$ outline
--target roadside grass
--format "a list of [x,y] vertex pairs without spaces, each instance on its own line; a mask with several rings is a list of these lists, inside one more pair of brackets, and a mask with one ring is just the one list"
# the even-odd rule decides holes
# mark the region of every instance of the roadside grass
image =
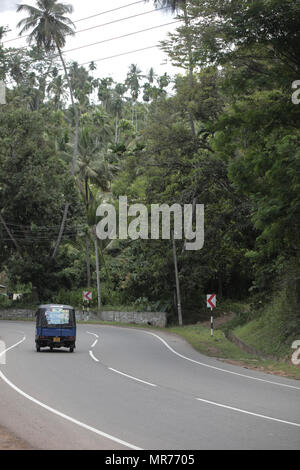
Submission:
[[286,377],[300,380],[300,367],[293,365],[290,361],[290,356],[285,361],[263,360],[257,356],[251,355],[243,351],[237,346],[231,342],[225,337],[223,332],[215,329],[213,338],[210,337],[210,329],[199,325],[193,325],[191,326],[166,328],[168,331],[179,335],[186,339],[196,350],[205,355],[214,357],[233,364],[239,365],[243,367]]
[[236,336],[242,340],[247,344],[253,346],[263,354],[274,356],[279,359],[291,355],[291,343],[288,345],[279,340],[280,334],[280,330],[278,330],[278,325],[265,322],[265,318],[262,318],[254,320],[242,326],[237,327],[233,332]]
[[291,347],[293,340],[300,338],[296,328],[292,336],[287,333],[287,319],[284,311],[285,307],[280,298],[278,298],[263,308],[258,317],[254,318],[250,321],[244,324],[236,325],[233,331],[235,335],[246,343],[254,347],[262,353],[268,355],[273,356],[277,358],[284,359],[291,356],[292,352]]
[[223,332],[219,330],[214,330],[214,335],[212,338],[210,329],[199,324],[195,325],[192,325],[180,327],[169,327],[166,331],[182,336],[189,343],[198,351],[203,354],[217,358],[237,360],[251,359],[251,356],[238,348],[235,344],[231,343],[225,336]]

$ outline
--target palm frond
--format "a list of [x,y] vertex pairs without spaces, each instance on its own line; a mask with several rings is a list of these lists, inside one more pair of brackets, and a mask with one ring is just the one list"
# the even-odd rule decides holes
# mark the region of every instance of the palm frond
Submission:
[[36,41],[38,48],[44,47],[48,51],[54,50],[55,47],[64,48],[66,41],[66,36],[70,35],[74,35],[73,22],[65,15],[73,11],[72,5],[67,4],[57,3],[57,0],[38,0],[37,4],[38,8],[25,4],[18,5],[17,12],[25,11],[29,16],[23,19],[19,22],[18,27],[21,28],[20,35],[26,33],[30,30],[33,29],[29,35],[28,40],[29,43]]

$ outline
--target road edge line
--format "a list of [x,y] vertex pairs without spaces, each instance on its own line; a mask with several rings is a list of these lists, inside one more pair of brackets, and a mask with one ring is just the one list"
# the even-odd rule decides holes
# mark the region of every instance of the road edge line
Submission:
[[[0,377],[5,383],[22,396],[50,412],[85,429],[105,438],[124,446],[134,450],[143,450],[138,447],[120,439],[106,433],[86,424],[79,421],[51,407],[41,402],[23,391],[11,382],[3,373],[0,368]],[[8,348],[3,352],[3,354],[24,342],[26,338],[24,336],[23,340]]]

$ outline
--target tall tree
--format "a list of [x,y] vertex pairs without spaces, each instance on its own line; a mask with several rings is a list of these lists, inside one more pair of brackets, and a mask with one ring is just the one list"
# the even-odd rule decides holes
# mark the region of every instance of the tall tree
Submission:
[[[187,3],[187,0],[153,0],[153,2],[156,8],[168,8],[170,11],[175,12],[177,11],[183,6]],[[151,0],[146,0],[144,1],[148,2]]]
[[[91,188],[91,184],[95,184],[104,191],[108,191],[109,181],[111,177],[108,163],[106,162],[103,150],[103,142],[98,137],[94,135],[91,128],[84,127],[79,134],[79,156],[76,167],[77,181],[84,201],[87,218],[89,215],[91,205],[93,201],[93,194]],[[87,279],[87,287],[91,287],[90,252],[90,242],[89,233],[87,232],[85,237],[86,253]]]
[[135,117],[136,127],[136,131],[138,126],[137,121],[138,116],[137,115],[136,105],[140,92],[140,82],[143,77],[142,72],[136,64],[131,64],[127,75],[126,82],[125,82],[128,87],[129,88],[133,103],[132,117],[132,121],[133,123]]
[[[73,5],[60,3],[56,0],[38,0],[35,7],[25,4],[18,5],[17,12],[25,12],[29,15],[18,23],[18,27],[21,28],[20,35],[32,30],[27,39],[29,43],[35,43],[39,49],[44,48],[46,52],[53,52],[57,49],[59,55],[64,69],[69,88],[71,100],[75,116],[75,125],[74,150],[71,171],[71,175],[74,176],[78,147],[79,121],[79,115],[75,101],[71,83],[65,62],[63,57],[62,50],[66,43],[66,37],[69,35],[74,35],[74,23],[65,15],[73,13]],[[56,245],[52,257],[55,258],[62,238],[70,205],[68,201],[65,205],[63,217]]]

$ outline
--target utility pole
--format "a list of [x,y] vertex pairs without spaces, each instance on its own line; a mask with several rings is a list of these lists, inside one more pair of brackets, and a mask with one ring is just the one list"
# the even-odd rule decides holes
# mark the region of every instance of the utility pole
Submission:
[[1,80],[0,83],[0,105],[5,105],[6,103],[6,90],[4,81]]
[[183,326],[182,313],[181,298],[180,287],[177,258],[176,248],[176,244],[174,234],[174,232],[172,236],[173,250],[173,255],[175,271],[176,285],[177,298],[177,302],[178,316],[179,326]]
[[98,243],[98,241],[96,231],[96,227],[95,225],[93,229],[94,237],[95,248],[96,264],[96,268],[97,284],[98,304],[98,312],[100,312],[101,308],[101,287],[100,282],[99,263]]

